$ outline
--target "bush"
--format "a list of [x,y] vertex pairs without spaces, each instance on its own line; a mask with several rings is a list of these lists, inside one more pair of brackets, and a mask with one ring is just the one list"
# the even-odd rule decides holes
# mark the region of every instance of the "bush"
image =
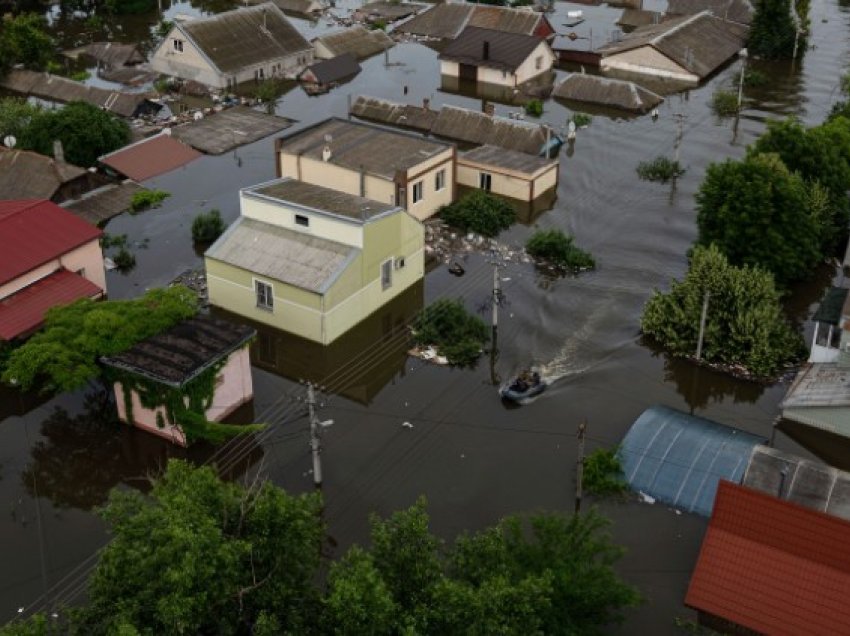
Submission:
[[753,88],[764,86],[769,83],[769,79],[768,75],[754,68],[746,68],[744,76],[744,85]]
[[134,213],[149,209],[160,205],[163,200],[170,196],[170,193],[159,190],[139,190],[132,195],[130,206],[130,210]]
[[83,82],[91,78],[91,74],[87,71],[84,70],[72,73],[69,77],[72,80],[80,82]]
[[539,117],[543,114],[544,110],[543,104],[541,100],[533,99],[526,103],[524,107],[526,114],[535,117]]
[[677,161],[661,156],[660,156],[651,161],[639,163],[636,169],[639,178],[649,181],[664,183],[672,179],[682,176],[686,171]]
[[738,104],[737,93],[722,89],[717,89],[712,96],[711,107],[713,112],[720,117],[728,117],[736,114],[739,109]]
[[386,20],[382,19],[377,19],[367,24],[370,30],[380,30],[385,31],[387,26]]
[[584,459],[583,466],[583,483],[587,491],[596,495],[603,496],[621,494],[627,490],[627,484],[624,479],[622,466],[618,454],[618,449],[610,449],[598,448]]
[[[747,47],[750,54],[769,59],[787,59],[792,57],[796,28],[791,13],[790,0],[759,0],[755,5],[755,11],[751,25]],[[804,38],[801,38],[801,51],[805,48]]]
[[526,242],[526,251],[533,257],[547,261],[558,267],[575,271],[595,267],[595,261],[591,255],[573,244],[573,237],[566,234],[557,228],[556,230],[544,230],[538,231]]
[[423,346],[434,345],[453,365],[466,366],[474,364],[481,352],[483,345],[489,341],[488,328],[481,319],[467,312],[462,302],[458,300],[441,299],[437,301],[423,310],[414,321],[414,339],[417,344]]
[[122,246],[116,254],[112,258],[118,270],[124,272],[128,271],[136,266],[136,259],[133,253],[128,250],[127,248]]
[[450,225],[464,231],[471,231],[491,238],[512,225],[515,219],[515,212],[509,204],[500,198],[479,190],[468,194],[455,203],[442,207],[439,211],[441,218]]
[[194,218],[191,229],[193,241],[196,243],[212,243],[223,233],[225,226],[220,213],[219,209],[213,209],[206,213],[200,214]]
[[592,121],[592,116],[588,114],[584,113],[574,113],[571,118],[576,127],[579,128],[590,125]]

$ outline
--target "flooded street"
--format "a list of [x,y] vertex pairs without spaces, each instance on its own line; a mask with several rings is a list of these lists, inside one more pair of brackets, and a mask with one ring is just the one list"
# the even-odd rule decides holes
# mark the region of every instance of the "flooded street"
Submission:
[[[234,475],[257,466],[277,484],[295,493],[312,489],[303,389],[297,379],[308,377],[329,388],[321,397],[320,418],[335,420],[324,436],[324,493],[328,528],[340,550],[367,537],[368,513],[388,514],[426,495],[435,531],[445,538],[485,526],[510,513],[542,509],[573,510],[578,423],[587,419],[588,449],[616,446],[637,416],[652,404],[664,404],[769,438],[787,385],[766,386],[738,380],[667,357],[640,341],[639,316],[652,291],[685,274],[687,251],[696,236],[694,195],[710,162],[741,156],[770,118],[796,114],[809,126],[822,122],[838,94],[838,81],[850,61],[850,8],[829,0],[812,1],[812,48],[798,66],[749,63],[770,75],[770,87],[746,90],[742,118],[718,120],[707,106],[716,87],[735,84],[741,65],[736,60],[698,89],[670,96],[660,107],[659,119],[596,117],[560,155],[560,182],[555,206],[529,225],[515,224],[499,240],[520,247],[536,228],[562,228],[596,258],[597,270],[554,280],[523,264],[505,264],[499,271],[507,304],[501,309],[496,374],[503,379],[533,361],[553,385],[529,406],[508,409],[498,398],[486,355],[473,370],[441,368],[404,356],[403,335],[391,326],[437,298],[460,298],[487,320],[494,265],[482,254],[458,254],[467,272],[457,279],[442,264],[428,274],[423,285],[329,353],[292,343],[283,336],[261,333],[253,352],[255,397],[251,412],[240,416],[272,425],[254,438],[236,441],[219,450],[196,448],[188,454],[199,463],[214,461]],[[171,456],[186,456],[186,452],[112,421],[111,408],[83,391],[46,400],[1,390],[0,395],[0,499],[7,508],[0,516],[0,619],[79,600],[94,551],[109,539],[94,511],[112,486],[138,487]],[[238,189],[274,178],[273,137],[216,157],[206,156],[143,185],[172,193],[160,209],[114,218],[104,230],[150,246],[133,248],[138,264],[129,274],[108,273],[109,298],[131,298],[203,263],[189,235],[192,219],[201,211],[218,208],[228,224],[238,216]],[[682,603],[708,520],[662,506],[586,499],[582,506],[597,504],[612,521],[612,535],[629,550],[618,568],[646,599],[616,634],[677,634],[674,617],[694,618]],[[437,52],[416,43],[402,43],[389,51],[389,67],[381,55],[366,61],[355,80],[320,97],[309,97],[295,86],[280,99],[276,113],[298,121],[287,133],[331,116],[346,117],[349,96],[368,95],[412,103],[453,104],[481,110],[482,101],[441,91]],[[688,171],[672,185],[641,182],[634,171],[639,161],[672,155],[678,128],[674,114],[684,115],[680,160]],[[777,430],[774,445],[804,456],[840,461],[834,440],[801,432]],[[840,270],[825,266],[788,301],[793,318],[802,322]],[[580,7],[605,34],[622,10],[558,2],[552,22],[561,33],[567,10]],[[562,130],[571,111],[548,99],[542,119]],[[296,21],[308,38],[332,27]],[[172,5],[166,15],[198,12],[188,5]],[[496,104],[497,115],[517,108]]]

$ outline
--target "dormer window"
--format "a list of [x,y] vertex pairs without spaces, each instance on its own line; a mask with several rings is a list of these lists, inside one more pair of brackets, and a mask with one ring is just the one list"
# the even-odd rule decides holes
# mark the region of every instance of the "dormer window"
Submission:
[[174,51],[182,53],[183,51],[183,44],[184,44],[183,40],[179,39],[173,39],[173,47]]

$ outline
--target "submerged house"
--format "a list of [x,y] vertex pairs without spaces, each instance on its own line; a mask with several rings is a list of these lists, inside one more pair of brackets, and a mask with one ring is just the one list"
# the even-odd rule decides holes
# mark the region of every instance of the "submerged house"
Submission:
[[106,178],[75,165],[66,162],[61,151],[61,143],[57,143],[58,159],[30,151],[10,149],[0,145],[0,194],[5,199],[46,199],[59,203],[76,197],[107,182]]
[[119,419],[184,447],[193,441],[193,420],[185,416],[188,409],[209,422],[220,422],[254,397],[248,346],[256,331],[249,327],[199,315],[182,322],[159,334],[146,339],[120,354],[102,358],[101,362],[111,369]]
[[454,172],[456,151],[454,146],[416,135],[393,131],[366,124],[332,118],[276,140],[277,174],[320,186],[325,186],[353,195],[370,199],[382,204],[404,208],[417,219],[423,220],[435,214],[440,207],[453,201],[455,189]]
[[600,66],[603,71],[652,76],[691,85],[697,84],[738,54],[745,44],[749,29],[743,25],[726,21],[714,16],[709,10],[697,14],[639,28],[623,38],[600,47],[596,52],[601,55]]
[[664,101],[663,97],[632,82],[580,73],[571,73],[559,84],[554,88],[553,97],[571,101],[617,109],[637,113],[646,113]]
[[216,89],[231,88],[246,81],[293,75],[313,61],[313,48],[274,3],[267,2],[260,5],[232,10],[209,17],[175,23],[151,57],[150,67],[158,73],[197,82]]
[[204,255],[210,303],[229,312],[324,345],[330,344],[391,300],[422,279],[424,272],[424,228],[420,222],[398,205],[373,200],[289,178],[283,178],[240,190],[241,215]]
[[348,54],[354,55],[360,61],[383,52],[395,45],[395,41],[381,29],[368,30],[359,24],[351,27],[315,38],[312,42],[315,52],[315,57],[319,59],[329,59]]
[[557,187],[559,162],[557,158],[551,159],[489,145],[485,145],[459,154],[457,160],[457,185],[479,189],[508,198],[530,203],[547,194]]
[[333,58],[315,63],[303,71],[298,78],[309,92],[325,92],[335,85],[352,78],[362,70],[354,54],[347,53]]
[[97,299],[105,294],[106,284],[102,253],[99,241],[102,231],[49,201],[43,200],[0,200],[0,343],[26,337],[42,326],[46,312],[54,306],[69,304],[81,298]]
[[556,59],[554,54],[546,41],[536,36],[511,33],[476,27],[468,27],[440,53],[440,72],[443,77],[454,78],[498,86],[516,87],[551,71]]
[[554,28],[543,13],[527,8],[511,8],[468,3],[456,3],[447,2],[438,4],[393,29],[396,32],[434,39],[451,40],[457,38],[466,27],[479,27],[509,33],[531,35],[541,38],[550,38],[556,33]]

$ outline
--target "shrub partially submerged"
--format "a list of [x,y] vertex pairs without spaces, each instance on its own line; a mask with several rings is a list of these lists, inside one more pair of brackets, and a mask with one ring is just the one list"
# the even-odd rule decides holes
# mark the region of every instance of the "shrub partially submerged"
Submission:
[[170,193],[159,190],[139,190],[133,194],[130,204],[130,210],[134,213],[159,206],[164,200],[170,196]]
[[451,364],[461,366],[473,365],[481,353],[483,345],[489,341],[488,329],[481,319],[467,312],[462,302],[458,300],[441,299],[424,309],[414,322],[414,339],[417,344],[423,346],[436,346],[442,355],[446,357]]
[[681,176],[687,171],[676,161],[662,156],[658,156],[654,160],[640,163],[636,170],[641,179],[649,181],[665,183],[670,180]]
[[484,191],[475,191],[468,194],[455,203],[442,207],[439,211],[440,216],[446,223],[463,231],[471,231],[489,237],[495,236],[501,231],[509,227],[515,221],[515,213],[512,207],[505,201]]
[[223,233],[225,226],[220,213],[219,209],[213,209],[208,212],[200,214],[194,218],[191,229],[193,241],[196,243],[212,243]]
[[526,251],[535,258],[543,260],[559,268],[574,271],[592,268],[595,266],[595,260],[589,253],[574,245],[573,238],[558,229],[553,230],[542,230],[535,233],[526,243]]

